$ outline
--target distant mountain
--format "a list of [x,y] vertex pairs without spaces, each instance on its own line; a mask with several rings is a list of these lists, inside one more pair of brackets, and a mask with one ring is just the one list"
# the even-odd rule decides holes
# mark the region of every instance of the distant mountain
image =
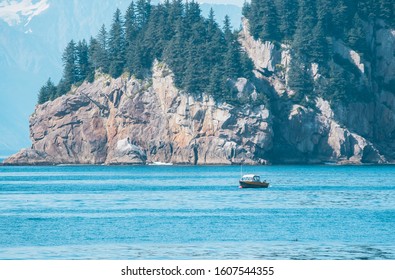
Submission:
[[[37,92],[50,76],[55,83],[60,79],[62,66],[61,55],[68,41],[72,39],[77,40],[97,35],[100,26],[104,23],[109,26],[114,12],[117,7],[124,13],[131,0],[89,0],[3,0],[0,4],[0,74],[0,103],[3,107],[0,111],[0,150],[15,150],[30,145],[28,120],[37,101]],[[228,13],[232,21],[232,25],[236,28],[240,27],[241,8],[235,5],[209,4],[202,4],[201,8],[204,15],[208,14],[210,8],[213,7],[218,22],[222,23],[224,17]]]
[[10,0],[4,0],[0,5],[0,16],[5,22],[11,26],[21,25],[26,26],[35,16],[40,15],[44,11],[49,8],[48,0],[41,0],[37,1],[27,0],[20,1]]

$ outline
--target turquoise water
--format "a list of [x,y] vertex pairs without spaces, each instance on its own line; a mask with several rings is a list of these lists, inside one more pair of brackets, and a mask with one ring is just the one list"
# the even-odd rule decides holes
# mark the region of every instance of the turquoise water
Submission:
[[259,173],[272,184],[268,189],[238,189],[240,166],[220,167],[145,166],[125,167],[93,166],[59,166],[55,167],[0,167],[0,259],[395,259],[395,166],[274,166],[244,167],[244,173]]

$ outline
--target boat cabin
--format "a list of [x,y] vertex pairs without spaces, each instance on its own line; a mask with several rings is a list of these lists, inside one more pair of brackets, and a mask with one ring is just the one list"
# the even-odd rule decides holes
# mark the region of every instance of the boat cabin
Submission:
[[251,174],[247,174],[249,175],[244,175],[241,179],[240,181],[247,182],[260,182],[260,176]]

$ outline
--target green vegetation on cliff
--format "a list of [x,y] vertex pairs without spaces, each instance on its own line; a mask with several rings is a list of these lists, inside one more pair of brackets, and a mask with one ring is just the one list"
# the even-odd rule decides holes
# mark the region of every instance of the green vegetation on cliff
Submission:
[[[295,92],[296,103],[317,92],[329,100],[346,102],[355,100],[364,101],[370,100],[378,89],[390,87],[382,83],[381,78],[375,74],[374,66],[379,58],[375,57],[375,49],[374,34],[380,27],[395,28],[394,0],[271,0],[265,1],[253,0],[245,3],[243,14],[249,21],[251,34],[257,39],[285,44],[291,47],[291,54],[292,60],[288,80],[288,87]],[[341,44],[357,52],[361,59],[373,65],[372,72],[367,74],[371,76],[374,85],[366,83],[361,77],[361,73],[354,65],[337,54],[335,50],[335,44]],[[321,77],[312,81],[312,63],[318,64]]]
[[53,83],[44,85],[39,94],[39,104],[54,99],[68,92],[73,84],[94,80],[95,71],[100,71],[118,79],[125,71],[141,79],[149,76],[154,59],[166,62],[174,72],[176,85],[192,94],[200,94],[205,91],[217,98],[222,98],[226,100],[236,99],[227,88],[226,83],[228,78],[233,79],[250,75],[252,68],[252,63],[242,50],[237,40],[237,34],[232,31],[230,19],[226,16],[222,30],[218,25],[212,9],[208,18],[202,17],[199,4],[194,1],[185,3],[181,0],[165,1],[161,4],[151,5],[150,0],[138,0],[131,2],[123,17],[119,8],[115,12],[111,26],[108,31],[103,24],[96,38],[91,38],[88,45],[85,40],[76,43],[72,40],[66,48],[63,55],[63,76],[53,94]]
[[[252,62],[242,50],[237,38],[239,32],[234,32],[228,16],[224,20],[222,30],[219,26],[212,10],[207,19],[202,17],[199,4],[194,1],[167,0],[157,5],[152,5],[149,0],[136,0],[131,3],[123,16],[119,8],[115,11],[112,23],[108,29],[103,25],[95,38],[90,38],[89,43],[84,40],[77,42],[71,41],[67,46],[62,57],[64,66],[62,78],[57,86],[49,82],[41,88],[39,95],[39,104],[54,99],[67,93],[73,84],[79,84],[84,81],[93,82],[96,70],[116,78],[127,72],[141,80],[150,76],[150,72],[155,59],[167,63],[174,73],[176,86],[198,96],[204,92],[211,94],[214,98],[241,103],[227,85],[227,80],[242,77],[251,78],[253,66]],[[289,46],[291,51],[290,69],[286,69],[286,88],[294,92],[294,102],[304,104],[318,95],[333,102],[369,101],[382,89],[393,90],[394,80],[383,82],[383,77],[378,74],[375,66],[381,58],[376,55],[375,33],[381,28],[395,28],[394,4],[392,0],[273,0],[264,1],[252,0],[244,5],[243,14],[248,19],[251,33],[255,39],[274,42],[279,49],[281,43]],[[356,52],[357,60],[368,66],[361,71],[354,62],[341,55],[352,50]]]

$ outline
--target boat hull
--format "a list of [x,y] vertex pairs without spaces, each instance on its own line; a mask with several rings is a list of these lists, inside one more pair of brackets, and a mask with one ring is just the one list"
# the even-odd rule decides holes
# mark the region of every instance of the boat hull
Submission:
[[264,182],[253,182],[243,181],[239,181],[240,187],[241,188],[268,188],[269,184],[270,183]]

